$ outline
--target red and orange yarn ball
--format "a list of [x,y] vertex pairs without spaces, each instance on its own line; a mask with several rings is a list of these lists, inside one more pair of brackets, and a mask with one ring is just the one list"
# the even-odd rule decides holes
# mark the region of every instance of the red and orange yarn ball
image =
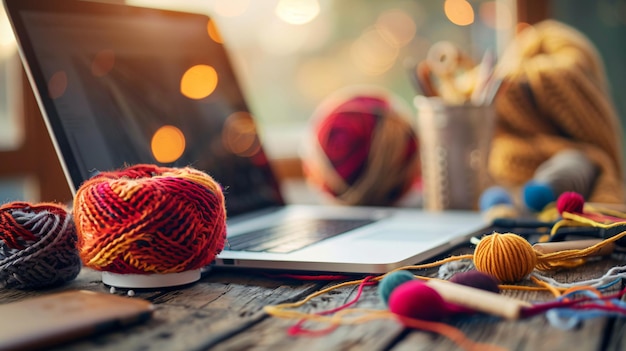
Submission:
[[419,180],[419,143],[415,132],[410,122],[410,114],[394,95],[382,90],[355,90],[349,93],[341,92],[330,96],[318,108],[313,117],[313,136],[307,142],[303,159],[304,174],[309,182],[327,194],[338,203],[346,205],[393,205]]
[[102,172],[88,180],[79,188],[75,197],[73,210],[78,236],[78,246],[80,257],[85,265],[97,270],[120,274],[167,274],[199,269],[211,263],[215,256],[224,248],[226,232],[226,212],[224,198],[220,185],[210,176],[193,168],[169,168],[150,165],[136,165],[118,171]]

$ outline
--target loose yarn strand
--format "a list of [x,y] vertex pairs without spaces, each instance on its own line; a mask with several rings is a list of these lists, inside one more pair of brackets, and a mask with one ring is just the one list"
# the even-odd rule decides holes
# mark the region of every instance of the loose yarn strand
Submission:
[[568,288],[576,286],[588,286],[596,288],[601,288],[602,286],[611,285],[615,284],[615,282],[620,280],[626,278],[626,266],[617,266],[610,269],[602,276],[597,278],[586,280],[569,283],[563,283],[559,282],[552,278],[542,275],[537,272],[533,272],[532,275],[534,278],[545,282],[555,287],[562,288]]
[[561,290],[544,281],[538,279],[531,275],[530,278],[533,282],[539,286],[543,287],[551,293],[553,294],[553,296],[557,298],[561,296],[562,294]]
[[[291,304],[285,304],[273,306],[266,306],[264,309],[266,313],[275,317],[289,319],[299,318],[301,320],[294,327],[299,328],[304,321],[307,321],[330,324],[326,328],[315,331],[296,329],[298,333],[302,332],[306,335],[312,336],[323,335],[334,330],[340,325],[350,325],[361,324],[376,320],[385,319],[393,319],[408,327],[436,333],[449,339],[462,348],[470,351],[487,350],[499,351],[504,349],[497,346],[488,344],[476,343],[469,339],[458,329],[443,323],[420,320],[397,315],[385,310],[352,308],[343,308],[343,306],[326,312],[318,313],[313,313],[294,311],[290,311],[282,309],[287,305],[296,305],[300,306],[314,298],[322,294],[340,287],[353,285],[359,281],[352,281],[333,286],[310,295],[298,302]],[[362,286],[368,281],[368,277],[360,282]],[[358,299],[357,296],[350,304],[356,303]],[[332,311],[337,311],[331,316],[326,315]]]
[[[329,310],[316,313],[316,314],[321,315],[326,315],[335,313],[347,308],[352,305],[356,303],[360,298],[364,288],[366,286],[374,284],[371,280],[372,277],[367,277],[363,279],[357,291],[355,298],[347,303],[338,307]],[[339,324],[331,325],[329,328],[317,331],[312,331],[302,328],[302,325],[306,319],[302,319],[295,325],[289,329],[289,335],[306,334],[323,335],[335,329]]]
[[[575,293],[593,293],[598,301],[605,301],[620,295],[602,296],[600,290],[614,285],[616,280],[626,271],[626,267],[616,267],[594,281],[589,281],[567,286],[550,279],[545,279],[537,273],[531,274],[535,269],[544,270],[577,265],[583,263],[586,258],[599,249],[618,240],[626,235],[625,231],[588,248],[577,250],[567,250],[545,254],[538,252],[521,236],[510,233],[505,234],[493,233],[482,238],[477,244],[474,254],[453,256],[429,263],[401,267],[382,275],[344,282],[334,285],[313,293],[299,301],[264,307],[264,311],[271,316],[299,320],[291,332],[313,336],[327,334],[341,325],[356,324],[378,319],[393,317],[409,327],[435,332],[450,339],[461,347],[471,350],[496,346],[479,344],[469,340],[457,329],[447,325],[441,329],[442,324],[419,320],[412,320],[390,311],[355,308],[347,308],[357,302],[361,295],[362,289],[370,283],[375,283],[398,271],[412,271],[438,267],[447,263],[465,260],[472,260],[479,271],[490,274],[489,269],[495,267],[499,269],[493,275],[499,279],[501,283],[515,282],[527,276],[537,286],[528,286],[497,284],[501,290],[537,291],[548,291],[558,299],[568,295],[567,300],[544,303],[525,308],[522,312],[521,316],[530,316],[557,308],[569,308],[573,310],[626,314],[626,308],[605,303],[597,303],[586,297],[568,300]],[[360,285],[357,297],[346,304],[331,310],[316,313],[302,312],[297,309],[313,299],[337,289],[355,285]],[[307,321],[329,324],[326,328],[315,330],[304,329],[300,326]],[[565,220],[588,225],[592,223],[579,221],[574,215],[565,214]],[[426,281],[434,278],[412,274],[414,279]],[[593,221],[593,225],[607,227],[613,226]],[[526,266],[521,269],[517,266]]]

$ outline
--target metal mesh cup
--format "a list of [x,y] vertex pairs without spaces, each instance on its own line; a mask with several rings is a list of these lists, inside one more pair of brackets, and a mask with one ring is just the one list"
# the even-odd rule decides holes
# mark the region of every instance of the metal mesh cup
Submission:
[[477,210],[480,195],[491,183],[487,168],[495,117],[494,108],[490,105],[477,106],[468,104],[462,105],[447,105],[441,98],[417,96],[414,101],[417,109],[417,124],[421,153],[424,208],[428,210],[445,210],[449,209],[468,210]]

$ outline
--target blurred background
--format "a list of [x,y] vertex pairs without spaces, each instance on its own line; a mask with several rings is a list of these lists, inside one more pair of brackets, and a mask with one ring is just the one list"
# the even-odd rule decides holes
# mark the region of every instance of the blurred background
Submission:
[[[278,173],[283,179],[302,179],[298,152],[300,140],[307,129],[309,118],[321,100],[339,88],[357,84],[371,84],[386,87],[402,98],[411,107],[415,92],[407,71],[407,63],[422,60],[433,43],[443,40],[452,41],[478,63],[486,50],[502,52],[520,25],[535,23],[547,18],[554,18],[574,26],[589,36],[602,54],[611,83],[614,102],[625,126],[626,104],[622,91],[626,91],[626,47],[622,43],[626,28],[626,0],[515,0],[207,0],[126,0],[127,4],[205,13],[212,16],[230,53],[251,109],[257,119],[262,139]],[[18,58],[16,46],[6,16],[3,12],[0,17],[0,203],[15,200],[38,201],[71,201],[71,196]]]

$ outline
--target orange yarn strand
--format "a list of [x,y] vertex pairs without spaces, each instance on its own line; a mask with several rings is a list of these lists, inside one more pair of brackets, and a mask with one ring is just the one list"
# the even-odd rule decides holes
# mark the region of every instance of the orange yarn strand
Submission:
[[458,329],[443,323],[419,320],[401,316],[395,316],[405,325],[412,328],[436,333],[446,337],[465,350],[486,351],[492,350],[494,351],[505,350],[507,349],[494,345],[481,343],[477,343],[468,338]]

